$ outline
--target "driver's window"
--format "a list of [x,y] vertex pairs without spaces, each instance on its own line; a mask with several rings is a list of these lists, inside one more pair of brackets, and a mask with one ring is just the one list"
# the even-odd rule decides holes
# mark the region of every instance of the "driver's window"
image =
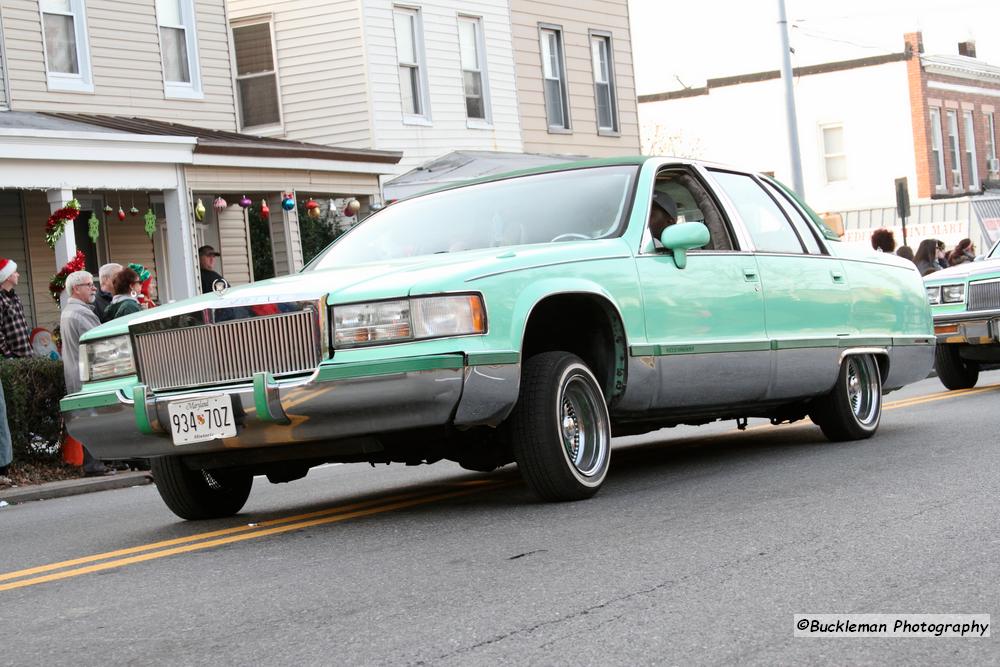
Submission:
[[[710,234],[710,242],[699,250],[732,250],[734,246],[726,223],[714,201],[698,180],[685,170],[673,169],[658,172],[654,187],[653,205],[650,216],[649,226],[652,237],[658,241],[658,236],[655,231],[663,228],[664,224],[672,224],[670,215],[664,216],[663,207],[676,209],[675,223],[700,222],[708,227]],[[663,206],[656,205],[659,199]]]

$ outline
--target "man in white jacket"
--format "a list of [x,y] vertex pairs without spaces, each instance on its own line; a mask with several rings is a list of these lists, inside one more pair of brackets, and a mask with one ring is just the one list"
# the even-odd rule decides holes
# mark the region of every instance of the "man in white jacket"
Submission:
[[[67,394],[77,393],[81,388],[82,384],[79,371],[80,336],[100,324],[93,305],[97,294],[97,287],[94,282],[92,274],[86,271],[79,271],[70,274],[66,279],[65,285],[69,298],[62,310],[60,321],[60,330],[65,381]],[[113,474],[115,471],[93,457],[84,445],[84,454],[83,471],[86,476]]]

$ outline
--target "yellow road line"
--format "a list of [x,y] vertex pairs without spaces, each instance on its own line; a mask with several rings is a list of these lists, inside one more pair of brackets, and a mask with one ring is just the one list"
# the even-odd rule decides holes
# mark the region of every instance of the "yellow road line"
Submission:
[[[6,581],[89,563],[196,542],[195,548],[201,548],[209,539],[242,534],[239,539],[248,539],[262,533],[267,534],[268,527],[312,520],[322,517],[335,520],[364,516],[365,512],[376,513],[384,511],[383,504],[388,502],[390,507],[406,507],[447,497],[440,494],[428,495],[426,491],[400,494],[292,516],[263,521],[256,524],[238,526],[127,548],[0,574],[0,581]],[[471,490],[458,492],[462,495],[501,485],[491,480],[471,480],[459,484],[464,487],[473,486]],[[0,585],[0,590],[17,587],[13,584]]]

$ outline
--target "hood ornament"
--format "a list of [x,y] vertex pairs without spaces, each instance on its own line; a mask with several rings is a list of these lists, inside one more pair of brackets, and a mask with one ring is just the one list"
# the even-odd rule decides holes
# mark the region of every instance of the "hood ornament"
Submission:
[[215,280],[212,284],[212,291],[218,296],[223,296],[228,290],[230,286],[228,282],[224,278],[220,278]]

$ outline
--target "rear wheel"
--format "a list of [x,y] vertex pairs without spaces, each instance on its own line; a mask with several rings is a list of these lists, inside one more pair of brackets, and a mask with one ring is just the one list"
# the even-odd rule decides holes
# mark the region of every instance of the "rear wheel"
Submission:
[[249,495],[253,479],[249,473],[227,470],[204,470],[187,468],[180,457],[158,457],[151,460],[151,468],[157,489],[166,505],[179,517],[189,520],[220,518],[234,515],[242,509]]
[[975,362],[967,361],[961,358],[958,345],[950,344],[938,344],[935,353],[935,370],[942,383],[947,389],[952,390],[971,388],[977,383],[979,375],[979,365]]
[[819,425],[826,437],[833,441],[859,440],[871,437],[876,431],[880,422],[882,403],[881,375],[875,358],[871,355],[852,355],[844,358],[835,386],[826,396],[816,400],[809,417]]
[[510,422],[514,455],[524,479],[538,496],[547,501],[571,501],[591,497],[598,491],[606,476],[610,458],[611,433],[608,411],[600,386],[587,366],[580,358],[570,353],[558,351],[539,354],[525,361],[522,373],[520,394]]

